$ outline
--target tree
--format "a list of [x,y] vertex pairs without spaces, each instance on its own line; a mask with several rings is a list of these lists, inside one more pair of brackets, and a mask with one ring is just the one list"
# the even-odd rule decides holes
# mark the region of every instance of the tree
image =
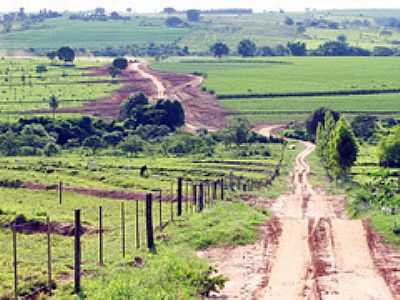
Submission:
[[353,134],[351,130],[344,119],[345,118],[340,118],[336,125],[336,127],[330,143],[330,158],[331,166],[330,171],[334,174],[336,178],[346,175],[357,159],[358,153],[358,147],[355,139]]
[[287,47],[290,51],[293,56],[305,56],[307,51],[306,46],[306,44],[302,42],[288,42]]
[[256,44],[252,41],[248,39],[245,39],[240,42],[238,46],[238,53],[243,57],[250,57],[255,55],[257,50],[257,48]]
[[383,139],[379,147],[379,156],[381,165],[387,167],[400,167],[400,125],[395,127],[395,128],[392,134],[389,135]]
[[86,138],[83,143],[83,147],[88,148],[92,150],[93,154],[95,154],[97,150],[101,148],[103,146],[103,142],[101,138],[97,136],[90,136]]
[[210,50],[213,54],[216,57],[220,58],[225,55],[229,55],[230,51],[229,47],[224,43],[220,42],[218,42],[211,46]]
[[285,19],[285,25],[291,26],[294,25],[295,22],[294,21],[291,17],[287,16]]
[[175,16],[170,16],[172,17],[168,17],[165,22],[168,27],[178,28],[179,27],[183,27],[185,26],[185,22],[181,19],[180,18]]
[[113,67],[114,67],[120,70],[125,70],[128,66],[128,61],[127,59],[123,57],[119,57],[119,58],[114,59],[113,63]]
[[99,7],[98,6],[95,10],[94,14],[96,15],[94,16],[105,16],[105,12],[106,12],[105,8]]
[[103,136],[103,139],[106,144],[111,146],[114,147],[120,143],[123,137],[122,133],[117,131],[113,131],[115,132],[108,133]]
[[54,96],[51,96],[48,103],[50,108],[53,112],[53,118],[55,118],[55,115],[57,108],[58,110],[59,104],[57,97],[53,95]]
[[46,54],[47,58],[52,62],[50,63],[54,63],[54,61],[57,56],[57,52],[55,51],[51,51]]
[[13,156],[17,155],[18,149],[19,147],[17,143],[17,136],[10,128],[8,131],[0,135],[0,153],[6,156]]
[[123,119],[127,119],[132,117],[136,117],[139,111],[143,111],[143,107],[149,104],[149,101],[147,97],[142,93],[141,93],[131,97],[125,102],[121,105],[120,114],[120,118]]
[[201,14],[200,10],[193,9],[189,9],[191,10],[188,10],[186,14],[187,14],[187,18],[189,22],[196,22],[200,21]]
[[123,151],[129,154],[133,154],[136,156],[138,152],[139,152],[143,151],[144,147],[144,142],[139,136],[135,135],[130,135],[121,143],[119,144],[119,148]]
[[175,8],[171,7],[166,7],[163,9],[163,13],[168,14],[172,14],[177,12]]
[[165,114],[161,121],[163,125],[164,124],[170,127],[171,128],[175,128],[183,126],[185,122],[185,113],[181,103],[175,100],[174,101],[168,100],[159,100],[155,106],[154,108],[157,110],[165,111]]
[[317,128],[319,123],[322,123],[323,126],[325,122],[325,116],[326,112],[330,111],[332,114],[335,121],[339,120],[340,114],[340,113],[331,110],[323,107],[321,107],[312,113],[307,120],[306,123],[307,134],[311,141],[315,141]]
[[347,43],[347,36],[343,34],[342,34],[338,36],[337,39],[338,42],[345,44]]
[[75,59],[75,53],[73,49],[69,47],[62,47],[57,51],[57,55],[59,59],[64,61],[66,63],[73,63],[73,62]]
[[351,126],[355,136],[365,141],[366,141],[372,137],[375,133],[377,125],[377,117],[369,115],[357,115],[359,116],[355,117],[351,123]]
[[44,148],[44,154],[49,157],[52,156],[56,155],[60,152],[60,148],[56,143],[52,142],[47,144],[46,145]]

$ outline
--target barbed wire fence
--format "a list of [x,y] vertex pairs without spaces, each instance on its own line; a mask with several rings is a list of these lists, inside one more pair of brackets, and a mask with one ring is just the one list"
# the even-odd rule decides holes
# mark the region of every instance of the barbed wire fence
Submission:
[[[74,214],[74,223],[60,231],[58,223],[49,216],[42,219],[20,224],[16,221],[10,225],[10,236],[12,247],[12,260],[4,266],[8,269],[12,268],[13,280],[12,294],[14,299],[31,299],[36,295],[43,293],[51,294],[58,284],[74,281],[74,293],[79,293],[82,288],[82,277],[89,275],[109,263],[124,261],[138,250],[143,249],[156,253],[155,232],[162,232],[165,228],[179,218],[197,213],[201,213],[206,209],[215,207],[218,201],[224,201],[226,192],[242,191],[247,192],[259,189],[270,185],[279,174],[283,159],[283,154],[270,177],[263,180],[257,180],[234,175],[233,172],[218,179],[198,179],[178,177],[176,182],[171,180],[170,190],[155,189],[146,194],[145,198],[131,201],[120,201],[119,208],[115,205],[103,205],[98,207],[96,226],[89,226],[85,220],[85,209],[75,209]],[[61,206],[64,202],[63,194],[64,185],[62,181],[58,185],[58,201]],[[132,264],[141,264],[133,258]],[[22,270],[31,270],[27,276]]]

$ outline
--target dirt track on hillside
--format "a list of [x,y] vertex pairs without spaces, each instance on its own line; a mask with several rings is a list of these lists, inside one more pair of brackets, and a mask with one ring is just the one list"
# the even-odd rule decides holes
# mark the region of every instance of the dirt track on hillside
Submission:
[[[201,90],[202,78],[198,76],[183,74],[160,72],[150,69],[146,63],[138,62],[134,62],[129,64],[128,68],[119,75],[117,79],[124,85],[115,91],[109,96],[102,99],[93,100],[85,103],[83,107],[63,108],[57,110],[57,113],[78,113],[105,118],[116,119],[119,114],[120,104],[131,96],[136,94],[142,92],[153,101],[159,99],[168,99],[180,101],[183,105],[185,111],[186,123],[186,128],[192,132],[200,128],[206,128],[212,131],[225,127],[225,112],[219,105],[216,96]],[[99,68],[89,68],[92,75],[104,76],[108,74],[108,66]],[[50,113],[50,110],[35,110],[34,113]]]
[[[216,299],[292,299],[400,299],[399,282],[400,259],[384,245],[360,220],[350,220],[343,218],[344,207],[338,208],[338,204],[344,204],[342,196],[328,196],[322,191],[313,190],[308,178],[311,171],[306,158],[316,149],[313,144],[303,142],[305,150],[297,156],[292,182],[294,190],[292,194],[280,196],[275,202],[266,204],[273,212],[274,218],[264,226],[258,242],[253,245],[234,248],[213,249],[199,254],[207,258],[218,268],[219,272],[226,275],[230,280],[226,287]],[[271,237],[271,227],[280,229],[274,231],[273,237]],[[258,205],[263,205],[262,200],[257,199]]]

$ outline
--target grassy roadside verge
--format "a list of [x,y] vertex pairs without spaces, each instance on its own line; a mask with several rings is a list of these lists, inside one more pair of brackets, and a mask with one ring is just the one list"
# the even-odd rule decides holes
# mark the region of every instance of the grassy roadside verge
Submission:
[[[173,225],[166,228],[164,232],[157,234],[157,254],[153,255],[146,252],[137,253],[134,260],[137,264],[127,261],[123,263],[108,265],[92,276],[85,277],[83,283],[84,289],[83,296],[92,299],[197,299],[199,294],[206,289],[213,283],[219,282],[221,278],[215,276],[206,262],[196,256],[196,250],[214,246],[242,245],[254,242],[257,237],[257,227],[266,221],[267,216],[241,202],[224,202],[218,204],[216,208],[207,210],[202,214],[195,214],[186,219],[177,220]],[[70,296],[71,286],[55,292],[54,299],[76,299],[76,296]]]
[[289,142],[286,151],[280,174],[272,184],[272,185],[265,188],[258,194],[261,196],[267,198],[276,198],[283,194],[290,192],[290,186],[288,182],[288,179],[294,168],[297,155],[303,151],[305,147],[301,143],[295,142]]
[[323,167],[315,151],[310,156],[308,160],[312,171],[310,178],[310,180],[314,188],[320,188],[326,190],[329,194],[334,195],[332,194],[338,195],[342,194],[346,195],[347,200],[346,207],[347,215],[353,219],[366,219],[370,220],[372,226],[376,232],[383,236],[386,241],[392,245],[400,248],[400,237],[396,235],[392,230],[400,224],[400,215],[392,215],[384,213],[380,207],[374,207],[366,208],[360,212],[354,208],[356,204],[356,194],[359,189],[356,183],[349,182],[340,184],[329,180]]

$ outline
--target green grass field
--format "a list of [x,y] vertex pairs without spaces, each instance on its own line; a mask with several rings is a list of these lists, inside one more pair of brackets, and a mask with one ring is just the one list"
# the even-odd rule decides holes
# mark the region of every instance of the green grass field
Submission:
[[[9,118],[10,113],[13,115],[37,109],[49,109],[48,101],[51,96],[56,96],[59,102],[59,108],[72,107],[81,107],[86,101],[95,100],[110,95],[114,90],[118,89],[122,84],[112,80],[111,76],[93,76],[86,67],[100,66],[106,63],[93,60],[78,60],[75,67],[70,67],[51,65],[48,60],[40,59],[2,59],[0,62],[0,118],[5,119]],[[43,73],[37,73],[35,68],[39,65],[45,65],[48,71]]]
[[[366,89],[372,90],[399,89],[400,85],[396,78],[400,75],[400,60],[396,58],[325,57],[289,58],[280,57],[268,59],[223,59],[199,58],[171,59],[161,63],[156,63],[152,66],[158,69],[186,73],[199,72],[207,75],[204,85],[206,89],[215,91],[217,95],[238,95],[276,93],[289,93],[350,91]],[[400,94],[385,94],[383,95],[371,95],[306,97],[271,98],[267,99],[259,98],[224,100],[220,101],[223,106],[237,114],[244,116],[254,122],[268,121],[272,122],[303,121],[310,112],[320,107],[324,106],[353,115],[359,113],[369,113],[389,116],[398,115],[400,111]]]
[[[19,31],[0,34],[0,50],[18,50],[31,48],[40,49],[53,49],[67,44],[73,47],[93,50],[108,47],[115,47],[131,45],[146,45],[152,42],[159,44],[175,43],[182,47],[188,46],[192,52],[206,52],[214,42],[223,41],[235,52],[238,44],[242,39],[249,38],[253,40],[260,46],[268,46],[285,45],[290,41],[298,40],[304,41],[309,49],[314,49],[328,40],[335,40],[338,35],[344,34],[348,37],[348,41],[351,45],[364,47],[371,50],[376,46],[384,46],[391,47],[393,41],[399,40],[400,35],[394,29],[391,36],[380,36],[381,27],[375,23],[374,17],[391,16],[398,16],[397,10],[368,10],[362,13],[350,10],[344,11],[337,10],[335,11],[316,11],[311,14],[303,13],[287,13],[283,14],[267,12],[250,15],[204,15],[201,22],[191,24],[185,28],[168,28],[165,24],[166,15],[158,14],[132,16],[132,21],[110,21],[106,22],[96,21],[89,22],[70,20],[66,17],[49,20],[32,26],[27,30],[21,30],[21,24],[15,23],[13,27]],[[366,20],[370,22],[370,27],[350,27],[342,29],[331,29],[309,28],[303,33],[297,33],[297,26],[289,26],[285,24],[285,19],[288,15],[297,22],[301,22],[310,17],[326,19],[332,21],[341,21]],[[186,15],[177,15],[182,19],[186,21]]]
[[75,48],[84,48],[90,50],[130,45],[134,44],[139,45],[146,45],[152,42],[157,44],[172,43],[188,31],[184,29],[173,29],[166,27],[163,20],[159,18],[150,18],[139,17],[129,21],[114,21],[104,22],[98,21],[94,22],[74,21],[64,18],[59,18],[46,21],[37,25],[29,30],[0,34],[0,49],[17,50],[32,48],[41,49],[56,49],[63,46],[68,45]]

